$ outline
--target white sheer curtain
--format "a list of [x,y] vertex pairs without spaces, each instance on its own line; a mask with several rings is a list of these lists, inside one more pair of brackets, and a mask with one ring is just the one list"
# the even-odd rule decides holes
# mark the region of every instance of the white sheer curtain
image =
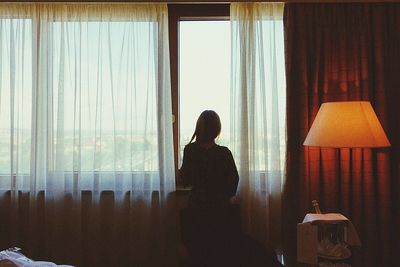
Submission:
[[[10,205],[3,214],[9,214],[5,244],[19,246],[27,250],[29,256],[88,266],[144,266],[164,253],[163,242],[163,217],[167,196],[175,188],[174,176],[170,85],[167,6],[161,4],[0,4],[0,11],[0,186],[3,202],[9,199]],[[120,262],[110,262],[118,257]]]
[[284,176],[285,144],[285,113],[286,106],[284,62],[283,21],[283,3],[231,3],[231,9],[232,53],[231,94],[231,146],[238,167],[240,178],[238,194],[240,198],[244,226],[248,233],[263,242],[267,242],[276,247],[280,247],[281,241],[281,195]]

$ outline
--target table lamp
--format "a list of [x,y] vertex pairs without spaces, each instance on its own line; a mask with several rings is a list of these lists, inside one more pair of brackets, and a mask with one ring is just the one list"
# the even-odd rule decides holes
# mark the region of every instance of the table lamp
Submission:
[[327,102],[322,104],[303,144],[303,145],[308,146],[339,148],[366,148],[389,147],[391,146],[381,125],[369,101],[348,101],[344,102]]
[[[303,145],[308,146],[335,148],[367,148],[390,147],[391,145],[369,101],[346,101],[344,102],[327,102],[322,104],[308,133]],[[318,203],[315,199],[312,203],[317,213],[320,213]]]

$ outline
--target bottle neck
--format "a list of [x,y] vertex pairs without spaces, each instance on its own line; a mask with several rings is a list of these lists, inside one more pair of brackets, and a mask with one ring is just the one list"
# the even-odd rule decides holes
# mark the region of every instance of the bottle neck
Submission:
[[315,200],[313,200],[312,203],[313,206],[316,214],[321,214],[321,210],[320,210],[318,202]]

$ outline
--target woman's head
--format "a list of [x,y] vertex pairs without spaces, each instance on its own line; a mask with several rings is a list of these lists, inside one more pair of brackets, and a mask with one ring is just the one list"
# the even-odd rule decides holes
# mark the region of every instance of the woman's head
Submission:
[[200,115],[197,121],[195,131],[190,141],[190,144],[196,137],[196,141],[201,143],[213,141],[220,133],[221,129],[221,124],[220,119],[218,115],[215,111],[211,110],[204,110]]

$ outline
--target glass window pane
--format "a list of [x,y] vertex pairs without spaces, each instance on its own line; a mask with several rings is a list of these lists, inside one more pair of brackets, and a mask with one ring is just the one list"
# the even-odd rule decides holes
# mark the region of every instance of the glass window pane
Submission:
[[180,110],[180,156],[182,156],[182,152],[185,145],[189,142],[194,130],[197,119],[201,112],[207,109],[215,110],[219,114],[222,125],[221,135],[218,139],[218,143],[222,145],[226,145],[229,138],[230,110],[229,105],[230,97],[229,93],[230,83],[230,58],[231,54],[230,33],[230,25],[229,21],[181,21],[179,31],[179,78]]
[[[10,175],[11,173],[15,175],[30,174],[31,141],[32,83],[32,20],[26,19],[0,18],[0,81],[0,175]],[[6,182],[5,179],[0,182]]]
[[53,116],[54,132],[54,165],[56,170],[73,171],[71,170],[109,172],[117,171],[124,172],[134,172],[157,171],[159,167],[158,160],[156,68],[154,53],[156,39],[144,38],[152,35],[157,24],[153,22],[120,21],[116,22],[102,21],[52,22],[53,44],[53,82],[54,112]]

